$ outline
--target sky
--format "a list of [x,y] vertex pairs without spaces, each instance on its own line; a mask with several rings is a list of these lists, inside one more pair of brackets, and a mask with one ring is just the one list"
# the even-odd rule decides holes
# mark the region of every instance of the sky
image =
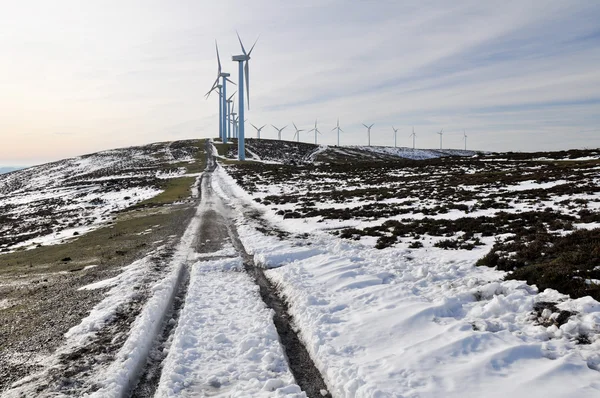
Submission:
[[[374,123],[371,138],[372,145],[394,145],[392,125],[398,128],[398,146],[412,146],[410,135],[414,125],[417,148],[436,148],[440,145],[438,132],[443,128],[443,148],[464,148],[463,134],[467,132],[467,148],[494,151],[529,151],[600,147],[600,1],[488,1],[310,0],[301,1],[107,0],[85,1],[76,0],[0,0],[0,166],[31,165],[111,148],[190,138],[218,136],[218,96],[204,97],[218,74],[214,40],[218,41],[223,68],[237,82],[237,65],[230,56],[242,53],[235,33],[237,29],[247,49],[259,37],[250,62],[250,108],[247,112],[246,137],[256,137],[250,123],[267,126],[261,136],[275,139],[277,132],[269,125],[288,126],[283,132],[283,139],[293,138],[292,121],[302,129],[310,129],[318,119],[319,143],[336,144],[336,133],[331,131],[340,118],[342,146],[367,144],[366,124]],[[301,133],[301,141],[314,142],[314,135]]]

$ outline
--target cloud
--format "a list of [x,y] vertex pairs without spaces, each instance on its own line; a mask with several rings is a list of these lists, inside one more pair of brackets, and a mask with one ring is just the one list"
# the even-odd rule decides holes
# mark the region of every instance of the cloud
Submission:
[[[339,116],[344,131],[342,143],[359,144],[366,140],[362,122],[375,123],[372,141],[376,144],[393,144],[391,125],[399,126],[408,146],[411,127],[416,126],[418,146],[436,147],[439,141],[435,132],[444,127],[448,145],[460,147],[463,128],[468,130],[470,145],[491,150],[561,149],[576,146],[600,146],[600,140],[594,133],[571,136],[573,132],[594,130],[599,125],[600,59],[600,5],[587,1],[378,1],[315,0],[304,2],[265,0],[242,2],[108,0],[100,3],[65,0],[50,4],[41,0],[11,3],[0,16],[5,34],[0,37],[0,50],[9,61],[0,66],[1,105],[0,134],[8,144],[0,148],[0,159],[26,147],[32,134],[48,144],[36,149],[36,157],[51,159],[118,146],[179,138],[218,135],[217,100],[203,98],[217,75],[213,40],[218,40],[224,69],[237,81],[237,65],[230,56],[240,52],[235,32],[236,28],[247,46],[261,33],[251,61],[251,106],[246,116],[255,124],[310,125],[318,118],[325,133],[330,131]],[[79,145],[60,145],[44,138],[54,132],[68,132],[80,138]],[[335,133],[327,133],[320,138],[327,143],[335,143]],[[264,137],[276,137],[275,130],[264,128]],[[285,130],[284,137],[291,138],[293,132]]]

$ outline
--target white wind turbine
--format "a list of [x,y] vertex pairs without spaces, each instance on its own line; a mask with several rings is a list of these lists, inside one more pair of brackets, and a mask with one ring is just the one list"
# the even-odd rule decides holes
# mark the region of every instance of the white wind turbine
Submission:
[[414,131],[414,125],[412,129],[412,134],[409,136],[412,137],[413,143],[413,151],[415,148],[415,143],[416,133]]
[[465,151],[467,150],[467,139],[466,130],[463,130],[464,147]]
[[309,133],[314,131],[315,135],[315,145],[317,145],[317,134],[321,134],[322,133],[318,130],[317,123],[317,118],[315,121],[315,127],[307,132]]
[[300,140],[300,136],[299,133],[306,130],[302,129],[298,129],[294,122],[293,125],[295,129],[296,130],[293,138],[297,138],[297,142],[301,141]]
[[395,128],[394,127],[393,125],[392,128],[394,132],[394,147],[397,147],[397,133],[399,129]]
[[276,131],[277,129],[278,135],[278,140],[281,140],[281,134],[283,130],[287,127],[287,125],[281,128],[279,128],[273,125],[271,125]]
[[440,135],[440,151],[442,148],[442,141],[443,131],[443,127],[442,130],[436,134]]
[[251,123],[250,123],[252,127],[256,129],[257,133],[257,139],[258,139],[262,138],[260,136],[261,130],[267,125],[264,125],[259,128],[254,125]]
[[374,124],[374,123],[369,126],[363,123],[363,126],[367,128],[368,134],[368,146],[371,146],[371,139],[370,141],[371,135],[371,129]]
[[337,125],[330,131],[334,131],[337,130],[337,146],[341,145],[340,144],[340,132],[343,132],[339,125],[339,117],[337,120]]

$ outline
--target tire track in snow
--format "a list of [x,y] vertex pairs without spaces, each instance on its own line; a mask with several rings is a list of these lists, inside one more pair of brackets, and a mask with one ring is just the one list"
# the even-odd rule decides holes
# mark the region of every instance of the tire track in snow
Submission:
[[[296,381],[302,390],[310,398],[331,397],[321,374],[315,365],[293,326],[293,320],[289,313],[287,304],[276,289],[267,278],[262,268],[256,266],[253,257],[247,253],[240,239],[232,219],[225,217],[230,239],[243,261],[246,272],[253,277],[255,283],[259,286],[261,297],[266,306],[274,311],[273,321],[279,335],[280,341],[285,351],[289,367]],[[232,213],[231,209],[224,204],[217,195],[213,194],[212,187],[210,193],[216,197],[221,213],[225,215]],[[212,151],[207,150],[208,157]]]

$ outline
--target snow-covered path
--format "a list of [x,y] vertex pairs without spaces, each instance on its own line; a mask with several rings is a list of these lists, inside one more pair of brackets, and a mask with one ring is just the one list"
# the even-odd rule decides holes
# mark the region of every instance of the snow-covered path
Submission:
[[244,270],[242,259],[233,248],[225,216],[226,210],[211,189],[211,173],[207,172],[202,180],[201,224],[199,231],[199,239],[195,246],[198,253],[196,262],[191,266],[189,286],[178,324],[168,348],[169,352],[164,362],[161,376],[155,397],[185,396],[268,397],[283,396],[300,398],[306,396],[295,383],[286,361],[273,320],[273,312],[264,305],[259,293],[259,288]]

